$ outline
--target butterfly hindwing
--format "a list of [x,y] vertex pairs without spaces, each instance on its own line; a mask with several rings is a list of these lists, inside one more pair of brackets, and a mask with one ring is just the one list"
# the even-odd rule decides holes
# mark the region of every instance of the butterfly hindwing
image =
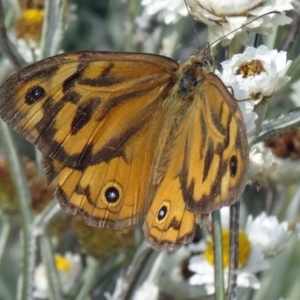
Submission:
[[155,194],[156,195],[152,203],[144,223],[144,230],[145,236],[150,244],[157,250],[165,249],[169,251],[175,251],[183,245],[192,241],[195,233],[195,214],[187,209],[181,192],[181,188],[179,178],[173,178],[173,174],[167,173]]

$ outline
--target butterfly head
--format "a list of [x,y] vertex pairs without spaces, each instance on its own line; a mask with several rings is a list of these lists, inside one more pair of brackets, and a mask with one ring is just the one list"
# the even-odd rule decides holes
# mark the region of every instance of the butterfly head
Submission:
[[198,50],[193,53],[188,61],[180,66],[179,73],[178,86],[177,95],[181,98],[187,99],[188,96],[193,94],[196,88],[200,86],[208,73],[209,73],[214,61],[208,50],[209,49],[205,49],[201,51]]
[[214,59],[212,56],[208,47],[203,48],[205,49],[199,50],[195,50],[193,54],[192,54],[190,58],[190,62],[193,64],[198,64],[202,67],[208,70],[212,67],[214,63]]

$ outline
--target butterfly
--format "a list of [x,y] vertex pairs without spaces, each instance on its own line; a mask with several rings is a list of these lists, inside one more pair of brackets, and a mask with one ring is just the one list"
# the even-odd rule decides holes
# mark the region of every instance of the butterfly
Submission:
[[60,54],[35,63],[14,74],[4,82],[0,89],[0,117],[16,131],[37,147],[43,155],[42,162],[48,183],[57,178],[58,186],[55,194],[62,208],[69,214],[82,213],[87,225],[105,228],[122,229],[145,219],[143,227],[146,239],[154,249],[173,251],[193,240],[196,223],[203,223],[210,212],[235,202],[244,191],[249,152],[246,131],[241,112],[234,98],[218,77],[208,70],[213,62],[206,50],[194,53],[187,62],[180,64],[167,57],[151,54],[103,52],[80,52]]

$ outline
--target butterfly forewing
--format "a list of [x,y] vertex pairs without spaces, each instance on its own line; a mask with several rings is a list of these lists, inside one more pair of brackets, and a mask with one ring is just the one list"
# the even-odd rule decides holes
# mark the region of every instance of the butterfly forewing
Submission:
[[66,165],[74,167],[85,167],[116,156],[121,145],[144,124],[149,121],[155,110],[159,109],[173,80],[178,66],[176,62],[167,58],[153,55],[126,54],[98,52],[84,52],[72,54],[64,54],[44,60],[26,68],[9,78],[2,86],[0,90],[0,116],[11,126],[39,148],[46,155]]

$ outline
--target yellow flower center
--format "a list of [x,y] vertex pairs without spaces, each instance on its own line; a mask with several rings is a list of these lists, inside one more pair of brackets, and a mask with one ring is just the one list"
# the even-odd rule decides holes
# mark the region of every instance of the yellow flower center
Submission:
[[262,72],[266,72],[264,67],[261,61],[257,59],[255,59],[249,62],[242,63],[239,67],[236,72],[237,75],[242,75],[243,78],[250,77],[248,76],[253,76],[261,74]]
[[23,13],[17,21],[15,25],[15,33],[17,38],[22,38],[26,40],[28,40],[39,41],[40,39],[43,21],[44,15],[44,11],[39,9],[27,9],[27,10],[23,12]]
[[22,18],[24,22],[33,23],[41,23],[43,20],[44,15],[44,11],[39,9],[28,9],[24,11],[21,17],[21,20]]
[[[239,233],[239,253],[238,262],[238,266],[241,267],[246,264],[249,258],[251,251],[251,245],[247,237],[247,235],[240,230]],[[222,235],[223,257],[223,262],[224,268],[228,268],[229,266],[230,251],[229,238],[230,234],[229,230],[226,229],[222,231]],[[213,243],[209,240],[207,243],[207,248],[204,254],[204,256],[207,260],[209,263],[214,264],[214,258]]]
[[71,265],[69,261],[63,256],[61,255],[55,255],[55,261],[57,269],[61,271],[67,271],[71,269]]

